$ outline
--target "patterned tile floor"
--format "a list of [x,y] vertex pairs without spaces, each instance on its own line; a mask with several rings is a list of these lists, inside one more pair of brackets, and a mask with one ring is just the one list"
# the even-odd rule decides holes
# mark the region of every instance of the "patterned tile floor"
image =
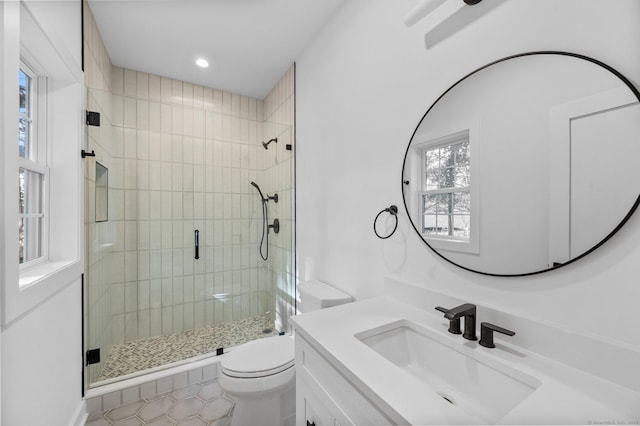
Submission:
[[106,411],[89,419],[85,426],[226,426],[230,425],[234,403],[229,397],[225,396],[217,381],[216,380],[188,386],[163,395],[159,395],[149,399],[144,399]]
[[[272,336],[278,334],[273,328],[273,321],[268,314],[199,328],[187,331],[114,345],[108,357],[97,381],[101,381],[186,359],[213,352],[220,347],[229,348],[259,338]],[[273,330],[268,333],[264,330]]]

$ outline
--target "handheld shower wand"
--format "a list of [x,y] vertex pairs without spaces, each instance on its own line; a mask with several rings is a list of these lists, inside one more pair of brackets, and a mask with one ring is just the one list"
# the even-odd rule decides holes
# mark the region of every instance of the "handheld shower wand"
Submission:
[[[262,235],[259,248],[260,255],[262,259],[266,261],[269,255],[269,229],[273,229],[275,233],[279,233],[279,222],[276,218],[273,225],[268,225],[268,209],[267,204],[270,199],[277,203],[278,201],[278,194],[274,194],[273,196],[269,196],[268,193],[266,199],[262,192],[260,188],[255,182],[251,181],[250,184],[256,188],[261,198],[263,219],[262,222]],[[264,254],[263,252],[263,246],[266,235],[266,249]]]
[[273,138],[266,142],[262,142],[262,144],[266,151],[267,148],[268,150],[268,145],[272,142],[278,143],[276,142],[278,142],[277,138]]
[[258,191],[263,202],[268,202],[266,201],[272,200],[277,203],[279,199],[277,192],[276,194],[275,192],[273,196],[267,195],[265,198],[259,187],[254,181],[250,182]]
[[260,188],[259,187],[255,182],[251,181],[250,184],[256,188],[259,193],[260,196],[263,202],[265,201],[265,198],[262,193]]

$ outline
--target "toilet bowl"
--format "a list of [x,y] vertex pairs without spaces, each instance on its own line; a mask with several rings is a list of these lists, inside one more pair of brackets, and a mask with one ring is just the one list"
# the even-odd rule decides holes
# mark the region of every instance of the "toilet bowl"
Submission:
[[294,408],[295,394],[294,341],[292,336],[276,336],[260,339],[246,343],[238,347],[224,357],[220,363],[219,382],[222,389],[236,399],[231,425],[251,425],[255,424],[274,425],[294,424],[295,406]]
[[[239,346],[224,356],[220,363],[219,382],[222,389],[236,400],[231,426],[254,425],[293,426],[295,422],[295,358],[294,337],[290,335],[262,338]],[[319,281],[300,283],[298,288],[300,295],[299,311],[308,312],[350,302],[352,297]]]

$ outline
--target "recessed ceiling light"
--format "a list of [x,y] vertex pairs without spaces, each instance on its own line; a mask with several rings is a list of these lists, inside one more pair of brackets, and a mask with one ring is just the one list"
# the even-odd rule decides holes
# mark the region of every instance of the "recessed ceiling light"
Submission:
[[209,65],[208,61],[203,58],[198,58],[196,61],[196,65],[197,65],[200,67],[205,68],[209,66]]

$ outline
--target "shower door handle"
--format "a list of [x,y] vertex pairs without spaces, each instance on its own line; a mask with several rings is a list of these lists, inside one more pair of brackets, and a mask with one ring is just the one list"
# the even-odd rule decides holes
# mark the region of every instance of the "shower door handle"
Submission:
[[195,230],[194,233],[194,243],[195,255],[194,257],[196,260],[199,259],[199,230]]

